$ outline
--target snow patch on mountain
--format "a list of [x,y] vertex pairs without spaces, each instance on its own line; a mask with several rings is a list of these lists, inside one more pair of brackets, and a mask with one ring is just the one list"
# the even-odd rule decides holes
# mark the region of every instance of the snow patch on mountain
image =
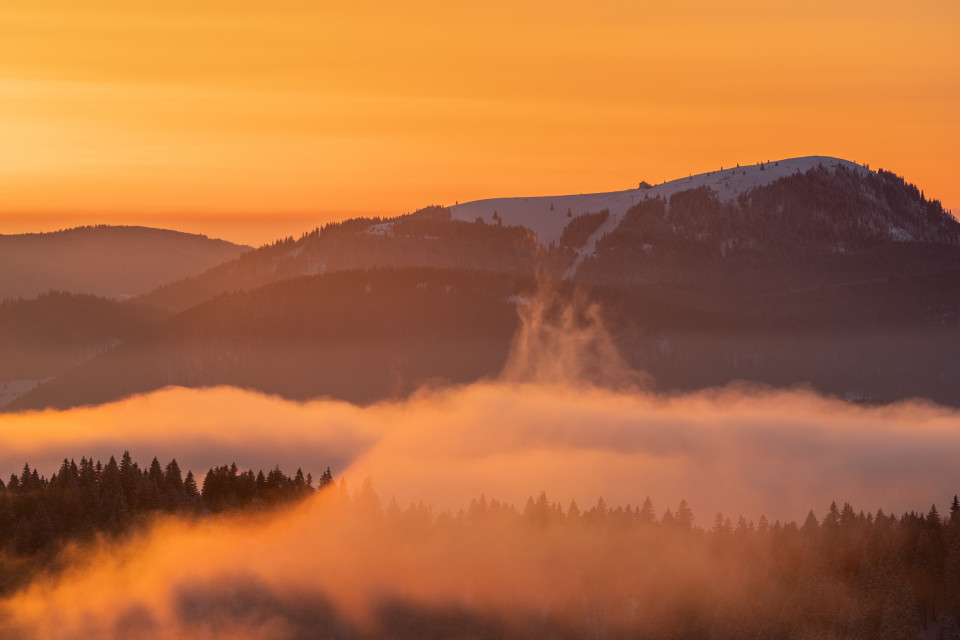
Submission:
[[479,218],[490,224],[496,224],[495,212],[504,225],[518,225],[534,230],[542,246],[559,242],[563,229],[576,216],[608,209],[611,215],[578,252],[579,256],[590,255],[600,237],[617,227],[626,211],[644,198],[669,197],[676,192],[706,186],[716,192],[721,200],[732,200],[742,193],[798,172],[805,172],[820,165],[832,169],[842,165],[848,168],[869,171],[865,167],[846,160],[824,156],[808,156],[746,166],[738,166],[686,177],[651,187],[643,183],[636,189],[603,193],[529,197],[497,198],[474,201],[449,207],[454,219],[472,222]]

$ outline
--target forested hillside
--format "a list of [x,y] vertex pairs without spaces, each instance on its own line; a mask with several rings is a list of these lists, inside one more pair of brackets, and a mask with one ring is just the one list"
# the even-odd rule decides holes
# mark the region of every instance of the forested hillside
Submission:
[[42,386],[11,404],[10,409],[44,406],[65,407],[111,400],[173,384],[194,387],[222,384],[251,388],[298,399],[326,395],[359,403],[404,396],[426,382],[467,382],[500,372],[519,321],[511,296],[534,288],[532,280],[486,272],[424,269],[385,270],[343,272],[287,280],[253,291],[221,296],[173,317],[138,340],[132,341]]
[[838,166],[833,171],[820,166],[742,193],[734,200],[721,200],[713,190],[704,187],[673,193],[668,200],[658,197],[645,199],[628,209],[616,229],[598,240],[595,255],[581,264],[576,277],[587,281],[626,285],[639,283],[689,287],[705,293],[720,287],[724,293],[783,291],[803,286],[827,286],[907,276],[928,275],[960,268],[960,224],[943,210],[939,202],[927,200],[915,186],[886,171],[875,173]]
[[213,467],[199,481],[189,469],[185,475],[174,458],[163,467],[155,457],[148,467],[142,467],[125,451],[119,463],[112,455],[106,464],[83,457],[79,463],[65,459],[57,472],[46,478],[26,464],[20,472],[11,474],[7,483],[0,479],[0,560],[0,594],[11,590],[32,573],[44,568],[43,563],[68,541],[91,541],[99,534],[118,536],[146,523],[161,512],[190,517],[238,509],[262,510],[299,500],[333,483],[329,467],[318,477],[316,487],[311,474],[298,469],[292,478],[276,467],[267,473],[239,470],[236,464]]
[[87,294],[75,294],[50,291],[30,300],[10,299],[0,302],[0,407],[36,386],[40,380],[59,375],[99,354],[106,352],[132,337],[142,335],[150,327],[159,322],[159,314],[149,308],[138,305],[125,304]]
[[394,219],[363,218],[328,224],[304,234],[299,239],[285,238],[197,276],[169,284],[140,298],[138,302],[173,312],[181,311],[225,292],[252,289],[298,276],[330,273],[338,271],[384,267],[428,267],[488,271],[532,275],[540,264],[562,259],[543,255],[530,231],[520,227],[507,227],[451,220],[449,210],[434,207]]
[[922,396],[949,405],[960,406],[960,279],[951,273],[927,277],[903,278],[825,288],[815,287],[764,296],[749,296],[716,303],[665,287],[599,287],[566,282],[551,285],[528,278],[480,271],[420,269],[380,269],[295,278],[258,289],[219,297],[175,316],[141,336],[59,376],[11,403],[7,410],[71,406],[108,401],[170,385],[192,386],[233,385],[299,399],[327,396],[363,403],[405,396],[424,384],[463,383],[501,374],[520,324],[521,308],[535,300],[546,300],[555,309],[540,321],[559,322],[562,307],[584,310],[596,304],[605,330],[628,366],[652,374],[654,390],[687,391],[747,379],[783,388],[802,383],[829,394],[884,402]]

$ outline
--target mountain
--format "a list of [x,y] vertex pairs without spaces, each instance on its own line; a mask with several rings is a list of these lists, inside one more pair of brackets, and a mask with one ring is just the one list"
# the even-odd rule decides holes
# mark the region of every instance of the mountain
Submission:
[[507,199],[424,210],[394,219],[366,218],[335,223],[249,252],[199,274],[157,288],[134,302],[162,310],[167,320],[37,387],[9,405],[10,410],[100,402],[173,384],[192,386],[232,384],[301,399],[323,394],[360,403],[402,396],[433,379],[459,383],[499,374],[520,323],[518,303],[541,285],[554,292],[557,306],[598,305],[613,344],[630,368],[648,371],[663,391],[694,390],[742,379],[780,387],[802,384],[842,397],[887,400],[918,396],[960,407],[960,224],[917,188],[895,174],[829,158],[813,157],[736,168],[614,194]]
[[960,246],[960,224],[919,190],[891,172],[874,171],[844,160],[817,156],[729,169],[614,193],[484,200],[445,208],[433,207],[393,219],[363,218],[335,223],[248,253],[201,274],[162,287],[143,296],[139,301],[175,313],[222,293],[252,289],[291,277],[362,268],[389,267],[469,268],[528,276],[539,275],[616,286],[648,285],[692,288],[692,296],[755,287],[760,272],[768,291],[856,282],[899,275],[931,275],[956,266],[956,248]]
[[67,291],[123,299],[147,292],[165,283],[205,271],[218,264],[236,258],[250,248],[203,236],[173,231],[133,226],[104,226],[100,225],[75,228],[48,233],[0,235],[0,298],[31,298],[50,290]]
[[[564,233],[575,220],[606,211],[604,218],[577,246],[577,264],[596,255],[607,257],[630,249],[630,258],[642,258],[633,267],[645,270],[647,253],[707,255],[725,258],[732,254],[765,254],[773,262],[803,252],[808,256],[842,253],[892,243],[918,243],[960,246],[960,224],[942,209],[942,205],[889,171],[875,171],[848,161],[819,155],[719,170],[651,186],[642,182],[640,188],[609,193],[482,200],[451,207],[452,218],[522,226],[535,232],[541,246],[562,245]],[[595,280],[597,271],[607,271],[606,280],[616,277],[622,266],[605,260],[591,268],[587,279]]]
[[297,276],[322,274],[355,269],[421,267],[454,268],[532,275],[542,260],[534,235],[526,228],[469,223],[453,220],[448,209],[431,207],[416,213],[388,220],[376,218],[360,218],[329,224],[304,234],[298,239],[288,238],[250,252],[198,275],[163,286],[139,298],[137,302],[175,313],[227,292],[250,290]]
[[64,407],[103,402],[172,385],[188,386],[233,385],[301,399],[324,395],[360,403],[401,396],[430,381],[466,382],[497,373],[504,363],[519,320],[510,297],[534,284],[480,271],[399,270],[347,271],[328,275],[294,278],[252,291],[221,296],[172,317],[142,337],[126,343],[37,388],[10,405],[11,410],[46,407]]
[[0,407],[35,387],[41,381],[61,374],[87,360],[143,333],[159,320],[156,311],[145,307],[121,303],[87,294],[48,292],[30,300],[8,299],[0,303]]
[[653,186],[644,181],[635,189],[603,193],[550,196],[498,198],[470,202],[450,207],[454,219],[469,221],[482,219],[489,224],[497,223],[494,214],[507,225],[519,225],[533,230],[542,245],[559,244],[562,233],[572,217],[607,210],[612,215],[600,235],[614,229],[622,219],[627,210],[646,199],[654,198],[669,199],[672,195],[681,191],[706,187],[714,191],[721,200],[735,200],[740,194],[800,172],[804,173],[821,165],[830,170],[840,167],[856,170],[868,170],[849,161],[823,156],[812,156],[775,161],[749,166],[728,168],[678,179]]
[[[468,382],[497,376],[504,369],[525,308],[544,286],[529,278],[496,272],[409,268],[348,271],[289,279],[251,291],[223,295],[174,316],[143,334],[37,387],[9,405],[10,411],[99,403],[172,385],[195,387],[233,385],[302,400],[322,395],[362,403],[405,396],[423,384]],[[537,319],[544,327],[541,357],[561,357],[567,333],[580,345],[586,336],[601,341],[606,334],[629,368],[650,372],[654,389],[667,392],[696,390],[744,379],[780,387],[803,384],[840,397],[886,401],[906,397],[927,397],[944,404],[960,407],[960,271],[937,275],[787,292],[728,307],[678,304],[669,291],[587,285],[568,281],[547,285],[549,309]],[[587,350],[580,377],[604,381],[610,354]],[[590,308],[600,309],[603,331],[590,323]],[[563,309],[575,309],[574,323],[569,325]]]
[[[875,173],[841,163],[831,168],[823,164],[744,191],[727,191],[728,199],[708,186],[674,192],[668,199],[657,196],[645,198],[627,210],[613,229],[598,238],[592,251],[577,271],[578,277],[594,281],[616,280],[621,283],[657,282],[662,284],[738,278],[747,273],[749,288],[767,287],[771,289],[793,287],[823,273],[822,284],[834,284],[852,270],[860,272],[853,277],[873,279],[913,274],[919,261],[928,265],[919,269],[925,274],[956,266],[957,250],[960,246],[960,224],[943,210],[939,202],[927,200],[917,188],[885,170]],[[749,171],[742,170],[741,179],[749,179]]]

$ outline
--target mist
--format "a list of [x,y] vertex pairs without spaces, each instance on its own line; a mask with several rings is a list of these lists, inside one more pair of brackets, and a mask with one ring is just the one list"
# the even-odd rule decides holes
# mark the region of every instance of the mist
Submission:
[[960,449],[960,414],[919,400],[881,407],[861,407],[803,390],[785,391],[739,386],[669,397],[634,390],[618,391],[583,385],[488,381],[458,388],[425,390],[407,400],[360,407],[333,401],[298,403],[231,388],[170,389],[98,407],[3,416],[0,466],[6,475],[19,472],[25,463],[49,476],[65,457],[107,459],[128,449],[136,461],[177,459],[181,467],[201,474],[212,466],[235,462],[242,468],[302,468],[317,475],[327,466],[354,487],[370,476],[386,500],[395,496],[400,504],[420,501],[453,510],[482,495],[519,505],[542,490],[560,502],[592,505],[602,496],[608,504],[637,504],[649,496],[661,510],[685,500],[708,519],[717,510],[750,518],[800,519],[810,509],[820,512],[834,500],[848,501],[858,509],[901,511],[929,508],[924,503],[939,496],[944,504],[960,489],[960,473],[953,453]]
[[[5,415],[0,424],[0,468],[16,474],[25,462],[49,475],[65,457],[107,458],[129,450],[136,461],[176,459],[199,476],[209,467],[235,461],[241,468],[332,469],[338,485],[283,511],[219,515],[190,521],[166,515],[126,538],[69,545],[51,570],[0,602],[0,634],[21,637],[330,637],[403,636],[395,629],[443,628],[452,619],[493,637],[529,637],[575,630],[574,636],[603,637],[605,628],[662,628],[686,610],[712,611],[713,623],[727,629],[770,585],[751,557],[718,557],[695,538],[697,529],[709,529],[716,512],[753,521],[802,521],[811,509],[820,519],[832,501],[847,502],[858,512],[926,510],[934,500],[944,508],[960,486],[960,413],[919,400],[879,407],[859,406],[802,389],[778,390],[742,384],[674,397],[650,392],[646,375],[626,370],[606,335],[596,308],[558,309],[534,300],[519,303],[523,326],[503,377],[458,387],[424,388],[408,399],[362,407],[321,399],[302,404],[235,388],[169,389],[97,407]],[[638,505],[650,497],[657,517],[685,501],[693,511],[693,530],[626,530],[615,527],[582,528],[574,514],[616,505]],[[567,525],[527,527],[517,515],[529,498],[537,496],[542,507]],[[842,585],[830,583],[831,597],[840,603],[856,600]]]
[[[565,512],[572,500],[585,512],[602,496],[608,505],[638,504],[649,495],[658,515],[685,499],[693,509],[695,526],[709,529],[715,513],[802,521],[809,509],[822,517],[831,501],[848,501],[858,510],[926,510],[933,499],[944,507],[960,485],[954,454],[960,444],[957,413],[919,402],[867,409],[807,392],[732,388],[674,397],[573,385],[490,381],[460,388],[426,391],[407,401],[362,408],[326,401],[298,404],[233,389],[169,390],[98,408],[22,415],[4,423],[4,463],[126,447],[141,452],[174,453],[202,468],[229,458],[267,467],[278,460],[344,460],[338,486],[279,513],[224,515],[189,522],[166,516],[132,539],[71,547],[62,553],[67,570],[41,577],[0,604],[0,623],[26,637],[117,637],[135,633],[145,637],[252,637],[379,636],[395,615],[447,616],[451,610],[492,633],[546,633],[530,619],[593,632],[595,625],[666,625],[684,606],[741,607],[765,589],[760,578],[670,532],[628,533],[612,528],[555,530],[517,526],[494,515],[463,520],[473,498],[517,506],[542,491]],[[150,417],[128,426],[148,406]]]
[[154,456],[166,462],[175,457],[183,468],[201,472],[210,467],[233,462],[246,468],[280,466],[285,469],[330,467],[342,471],[349,462],[379,439],[385,420],[375,417],[382,412],[379,408],[365,410],[343,402],[327,401],[300,403],[230,387],[195,389],[173,387],[108,404],[61,411],[51,410],[3,415],[0,419],[0,468],[5,474],[18,473],[25,463],[47,475],[56,471],[63,459],[87,457],[104,461],[127,450],[135,460],[149,462]]

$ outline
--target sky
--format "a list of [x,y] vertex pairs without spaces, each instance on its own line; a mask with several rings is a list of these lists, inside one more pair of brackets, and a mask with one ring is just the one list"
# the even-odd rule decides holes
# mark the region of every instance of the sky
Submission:
[[442,2],[431,0],[404,2],[275,0],[145,1],[0,0],[0,234],[96,223],[160,225],[257,245],[331,221],[359,215],[398,215],[421,207],[494,197],[613,191],[730,166],[805,155],[835,156],[895,171],[955,212],[959,210],[960,58],[952,47],[960,20],[960,5],[954,2],[812,2],[801,5],[764,1],[649,3],[623,0]]

